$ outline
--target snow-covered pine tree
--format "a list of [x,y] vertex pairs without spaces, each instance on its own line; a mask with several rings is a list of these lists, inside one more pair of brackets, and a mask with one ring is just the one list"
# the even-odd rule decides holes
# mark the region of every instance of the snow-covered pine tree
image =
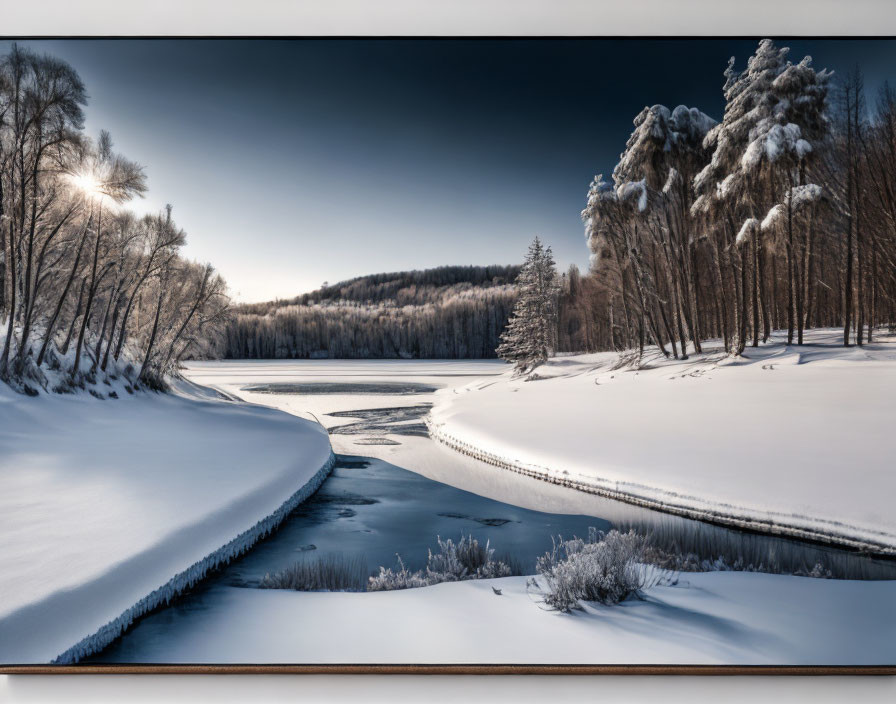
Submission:
[[518,296],[512,315],[501,337],[501,342],[496,351],[500,358],[515,363],[518,373],[529,371],[545,361],[552,355],[556,346],[557,326],[557,300],[559,292],[559,284],[551,248],[543,246],[537,236],[530,246],[522,269],[516,281]]
[[[643,108],[634,121],[635,128],[613,173],[616,192],[621,201],[629,194],[638,196],[637,211],[629,209],[629,215],[643,225],[633,229],[640,234],[640,239],[649,238],[650,242],[631,242],[628,248],[632,253],[650,247],[650,260],[663,262],[658,269],[665,281],[653,281],[654,287],[648,294],[656,306],[664,306],[657,316],[669,323],[669,340],[677,358],[676,333],[681,346],[682,358],[687,359],[687,337],[691,339],[697,352],[701,350],[695,323],[692,279],[695,275],[693,225],[689,207],[693,198],[692,179],[708,160],[703,144],[706,134],[716,126],[716,121],[696,108],[679,105],[671,110],[661,104]],[[643,262],[635,262],[636,269],[645,270]]]
[[[758,343],[760,308],[764,311],[766,338],[769,330],[767,305],[761,300],[764,278],[761,236],[775,219],[764,216],[783,204],[787,213],[786,267],[789,293],[787,308],[789,342],[793,337],[796,318],[802,318],[802,300],[799,291],[794,290],[796,259],[793,252],[792,204],[791,190],[803,184],[807,160],[813,149],[813,143],[823,138],[827,128],[825,105],[829,73],[811,68],[811,56],[794,65],[786,59],[789,49],[777,47],[770,39],[761,41],[743,72],[736,72],[732,58],[725,73],[726,106],[723,121],[707,135],[705,146],[713,150],[711,161],[694,179],[697,196],[693,211],[707,213],[721,228],[716,233],[717,250],[716,267],[720,282],[725,280],[724,269],[730,269],[730,277],[735,296],[734,316],[735,326],[729,350],[740,355],[746,343],[748,320],[752,319],[754,346]],[[748,311],[748,300],[752,296],[752,315]]]

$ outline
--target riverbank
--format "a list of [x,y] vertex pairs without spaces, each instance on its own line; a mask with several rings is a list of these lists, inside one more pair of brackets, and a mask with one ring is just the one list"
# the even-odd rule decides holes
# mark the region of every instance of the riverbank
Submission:
[[747,348],[742,358],[731,358],[712,348],[683,362],[649,353],[640,368],[621,365],[619,355],[610,353],[555,358],[538,368],[532,380],[513,378],[509,369],[504,376],[438,394],[428,422],[432,437],[446,446],[490,464],[552,482],[679,515],[737,527],[890,554],[896,553],[896,514],[891,510],[896,481],[888,460],[893,418],[892,398],[896,387],[896,339],[887,335],[862,348],[839,346],[843,331],[821,330],[807,333],[805,346],[786,346],[780,332],[759,348]]
[[[186,372],[191,379],[232,395],[298,414],[309,411],[332,431],[331,442],[341,457],[319,492],[270,537],[171,606],[147,617],[89,663],[249,663],[560,663],[877,664],[880,651],[891,658],[896,582],[876,577],[870,558],[849,553],[849,565],[840,564],[836,551],[707,525],[496,469],[428,440],[418,428],[438,386],[446,396],[468,385],[501,384],[504,366],[493,362],[191,362]],[[677,586],[651,587],[644,601],[632,600],[614,608],[590,604],[574,615],[545,611],[525,589],[526,578],[458,583],[397,592],[346,593],[298,592],[257,588],[263,576],[311,559],[363,559],[373,573],[378,565],[395,566],[395,552],[413,569],[421,568],[436,539],[471,534],[514,559],[523,572],[534,572],[534,559],[550,548],[552,536],[583,534],[588,526],[606,529],[609,525],[634,527],[682,549],[767,565],[789,556],[809,570],[817,563],[862,577],[833,580],[739,571],[680,574]]]
[[633,599],[611,607],[589,604],[573,614],[544,611],[526,588],[527,577],[466,581],[392,592],[300,592],[218,587],[205,596],[203,608],[185,610],[172,620],[139,626],[156,629],[112,652],[104,662],[182,663],[359,664],[598,664],[881,665],[896,661],[896,642],[892,637],[896,614],[896,581],[861,582],[739,572],[684,574],[677,585],[649,589],[644,600]]
[[317,424],[270,409],[231,401],[184,381],[169,394],[143,393],[104,401],[84,393],[25,397],[0,384],[0,477],[4,490],[0,497],[0,661],[7,663],[73,662],[109,644],[135,619],[194,584],[208,571],[249,548],[319,486],[332,466],[333,457],[326,431]]

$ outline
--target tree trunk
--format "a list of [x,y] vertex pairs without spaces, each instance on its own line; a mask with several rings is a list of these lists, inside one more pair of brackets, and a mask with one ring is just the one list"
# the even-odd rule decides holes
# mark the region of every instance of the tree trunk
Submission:
[[759,250],[758,244],[759,232],[757,227],[751,240],[753,269],[752,292],[752,316],[753,334],[752,347],[758,347],[759,341],[759,329],[760,325],[759,314],[759,258],[758,254]]
[[89,229],[91,214],[79,239],[79,245],[74,262],[58,300],[52,316],[47,326],[42,344],[37,360],[38,368],[42,365],[47,348],[55,332],[56,323],[66,300],[72,284],[76,276],[84,246],[86,242],[86,234]]
[[74,380],[79,373],[80,361],[87,326],[90,315],[92,304],[96,295],[99,283],[97,279],[97,272],[100,246],[102,234],[102,207],[100,204],[93,257],[91,269],[91,275],[83,318],[81,323],[77,340],[75,356],[71,372],[71,378]]
[[692,335],[696,353],[702,353],[702,348],[701,339],[703,335],[703,329],[699,318],[701,309],[700,305],[699,290],[698,259],[695,244],[691,243],[689,246],[690,254],[690,284],[692,291],[691,295],[692,315],[693,320]]
[[159,286],[159,292],[152,330],[145,352],[138,377],[139,380],[145,383],[148,369],[148,365],[157,336],[159,321],[165,293],[166,281],[160,277]]
[[[7,378],[11,342],[14,334],[14,328],[16,304],[16,263],[14,259],[8,268],[10,283],[10,299],[9,314],[7,324],[7,333],[4,343],[2,355],[0,355],[0,377]],[[16,250],[16,241],[14,227],[11,219],[8,228],[9,246],[6,254],[12,259]]]
[[76,324],[80,316],[81,307],[83,302],[83,298],[87,283],[87,278],[83,277],[81,283],[78,299],[74,311],[69,327],[67,335],[63,345],[60,351],[63,356],[67,354]]
[[762,236],[758,236],[757,243],[757,259],[758,281],[761,313],[763,322],[763,343],[767,342],[770,336],[771,328],[772,324],[768,296],[767,284],[765,278],[765,274],[767,258],[761,237]]
[[793,219],[792,206],[793,184],[791,177],[788,196],[787,211],[787,235],[786,252],[788,284],[787,299],[787,318],[788,326],[787,345],[792,345],[794,336],[794,279],[795,259],[793,249]]

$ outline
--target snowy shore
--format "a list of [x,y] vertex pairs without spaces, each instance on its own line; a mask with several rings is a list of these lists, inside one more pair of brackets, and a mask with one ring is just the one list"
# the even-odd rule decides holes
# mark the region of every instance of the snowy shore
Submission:
[[[584,611],[568,614],[546,611],[526,589],[524,577],[450,583],[406,591],[355,593],[299,592],[248,588],[242,580],[259,568],[237,566],[241,580],[216,579],[178,608],[153,614],[101,656],[103,662],[183,663],[458,663],[825,664],[875,665],[893,661],[896,581],[832,580],[746,572],[681,573],[677,585],[648,588],[645,601],[632,599],[612,608],[586,603]],[[506,366],[494,363],[368,362],[308,361],[191,363],[187,376],[223,392],[299,414],[309,411],[334,428],[353,419],[331,414],[359,408],[380,409],[396,405],[421,406],[432,395],[383,395],[368,393],[388,380],[442,386],[441,394],[453,397],[455,387],[507,384],[498,373]],[[613,518],[604,499],[498,470],[413,435],[389,434],[399,445],[354,445],[358,435],[332,435],[337,452],[381,454],[396,465],[474,492],[534,509]],[[352,493],[382,501],[357,508],[357,515],[337,520],[350,523],[351,535],[388,534],[389,551],[372,555],[372,564],[393,564],[393,551],[419,555],[443,528],[433,523],[454,520],[435,513],[458,510],[444,503],[444,493],[414,493],[414,500],[433,502],[411,524],[425,527],[410,550],[405,536],[408,504],[399,496],[419,491],[419,484],[390,490],[391,499],[356,487]],[[285,543],[292,556],[296,545],[314,542],[318,551],[361,551],[360,544],[335,532],[329,539],[297,534]],[[318,394],[249,391],[264,383],[291,384],[319,383]],[[478,509],[473,503],[463,509],[471,515],[521,519],[517,514]],[[491,530],[495,546],[503,550],[509,543],[499,533],[515,522]],[[370,383],[344,395],[329,384]],[[250,561],[284,537],[283,532],[248,557]],[[372,470],[369,481],[395,481]],[[387,513],[378,523],[363,508]],[[555,525],[537,527],[546,536],[561,529]],[[631,508],[618,503],[620,513]]]
[[679,585],[650,588],[644,600],[633,599],[611,607],[589,604],[572,615],[542,610],[526,590],[526,577],[463,581],[401,591],[357,593],[282,591],[219,587],[206,597],[206,608],[190,611],[175,621],[153,626],[165,630],[156,638],[147,633],[136,651],[122,650],[116,654],[120,662],[177,663],[510,664],[672,664],[881,665],[895,660],[896,582],[828,580],[739,572],[683,574]]
[[841,330],[809,331],[804,346],[786,346],[780,333],[759,348],[747,348],[742,358],[727,357],[713,347],[683,362],[649,354],[640,369],[619,366],[619,354],[609,353],[554,358],[536,370],[537,380],[513,379],[509,370],[503,377],[440,393],[429,420],[431,436],[447,446],[498,467],[672,513],[750,529],[822,541],[884,553],[896,553],[896,515],[891,508],[896,482],[891,466],[889,444],[894,420],[893,395],[896,390],[896,339],[882,335],[873,345],[843,349]]
[[225,400],[185,382],[172,394],[142,393],[113,400],[99,400],[87,395],[22,397],[0,384],[0,476],[4,489],[0,497],[0,661],[10,663],[73,662],[105,646],[136,618],[195,583],[210,569],[242,552],[277,525],[288,512],[320,485],[332,466],[333,457],[326,431],[317,424],[270,409]]

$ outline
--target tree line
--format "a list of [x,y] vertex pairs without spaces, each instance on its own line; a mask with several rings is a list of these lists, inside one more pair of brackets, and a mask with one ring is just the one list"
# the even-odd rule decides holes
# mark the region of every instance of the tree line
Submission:
[[237,306],[226,327],[223,355],[230,358],[492,358],[516,297],[513,282],[520,270],[520,266],[446,266],[427,270],[369,275],[330,285],[290,300]]
[[211,265],[188,261],[179,253],[186,236],[173,220],[170,206],[160,213],[138,217],[121,206],[147,189],[143,167],[115,152],[107,131],[94,140],[83,134],[86,88],[74,68],[57,58],[16,46],[0,60],[0,314],[2,342],[0,378],[19,390],[35,393],[34,383],[46,387],[54,377],[57,391],[71,390],[111,372],[120,361],[132,367],[133,382],[162,387],[164,375],[187,355],[206,355],[219,334],[229,305],[224,282]]
[[727,351],[737,354],[768,339],[773,329],[786,329],[788,343],[802,344],[807,327],[842,326],[844,345],[871,341],[878,325],[896,322],[896,94],[885,84],[869,109],[858,69],[837,83],[829,71],[816,71],[809,56],[796,63],[787,60],[789,50],[764,39],[741,71],[732,57],[724,74],[725,111],[719,123],[696,108],[655,106],[642,109],[610,181],[598,175],[591,184],[582,216],[593,261],[590,276],[572,274],[561,298],[559,328],[570,336],[566,343],[580,349],[643,348],[645,343],[655,343],[664,354],[685,357],[709,338],[722,338]]

